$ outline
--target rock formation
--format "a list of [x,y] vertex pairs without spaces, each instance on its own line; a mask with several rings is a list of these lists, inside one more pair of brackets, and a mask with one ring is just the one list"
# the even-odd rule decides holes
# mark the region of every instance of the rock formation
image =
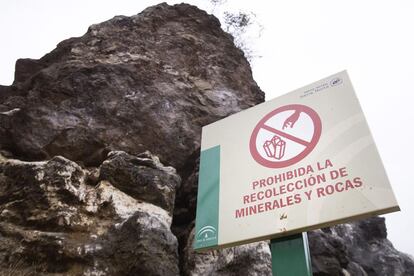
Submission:
[[98,166],[110,150],[122,150],[135,155],[148,149],[163,161],[180,169],[189,156],[198,149],[201,126],[263,101],[264,95],[251,77],[251,70],[241,51],[235,49],[230,36],[223,32],[217,19],[188,5],[180,5],[170,9],[164,4],[147,9],[137,16],[128,17],[118,16],[106,22],[91,26],[84,36],[63,41],[51,52],[39,60],[17,60],[15,78],[12,87],[2,87],[2,112],[16,111],[7,118],[8,127],[0,130],[3,147],[13,152],[17,157],[34,160],[41,160],[60,155],[88,166]]
[[[20,275],[20,269],[35,274],[46,273],[63,273],[69,275],[161,275],[175,275],[179,274],[178,263],[177,240],[171,231],[172,216],[169,211],[158,206],[132,197],[118,189],[106,180],[101,180],[97,183],[91,181],[90,172],[69,160],[59,156],[46,161],[36,162],[25,162],[11,159],[0,161],[0,192],[1,212],[0,233],[2,238],[0,242],[0,264],[3,270],[16,271],[16,275]],[[117,155],[118,159],[124,157],[123,167],[118,167],[119,172],[125,174],[129,172],[131,164],[140,164],[136,169],[139,175],[145,176],[148,169],[152,172],[152,177],[171,178],[175,180],[168,183],[152,183],[145,186],[153,186],[166,196],[172,194],[168,188],[163,191],[162,186],[171,186],[174,192],[179,179],[174,168],[164,167],[157,158],[147,153],[143,156],[133,158],[124,153],[111,152],[110,156]],[[164,263],[160,268],[159,263]]]
[[[217,19],[193,6],[183,4],[172,6],[160,4],[131,17],[118,16],[108,21],[90,27],[84,36],[63,41],[50,53],[38,60],[22,59],[17,61],[14,84],[0,88],[0,275],[271,275],[270,252],[267,241],[205,253],[194,253],[192,246],[197,185],[200,132],[202,126],[264,101],[264,94],[252,79],[251,69],[242,52],[234,46],[231,36],[223,32]],[[414,262],[411,257],[395,250],[387,239],[384,220],[380,217],[311,232],[310,241],[315,275],[414,275]]]

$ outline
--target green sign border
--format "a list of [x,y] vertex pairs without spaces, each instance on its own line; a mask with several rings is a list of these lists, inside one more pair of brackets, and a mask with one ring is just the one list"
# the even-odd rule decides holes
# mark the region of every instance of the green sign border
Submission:
[[218,245],[219,229],[219,200],[220,178],[220,147],[219,145],[209,149],[201,151],[200,157],[199,180],[197,201],[196,222],[194,244],[194,249],[205,249]]

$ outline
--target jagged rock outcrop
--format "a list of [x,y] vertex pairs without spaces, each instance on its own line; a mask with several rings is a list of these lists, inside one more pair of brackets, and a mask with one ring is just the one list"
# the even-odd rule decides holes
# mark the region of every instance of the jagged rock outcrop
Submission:
[[[0,270],[13,275],[13,269],[18,276],[25,271],[36,274],[45,273],[60,273],[72,275],[178,275],[178,246],[176,237],[171,232],[172,215],[169,210],[133,197],[122,192],[105,179],[92,186],[88,182],[89,172],[70,160],[58,156],[44,162],[26,162],[10,159],[0,160]],[[160,162],[155,169],[151,160],[158,160],[146,152],[145,158],[135,157],[134,160],[141,160],[141,165],[136,172],[137,177],[144,176],[148,165],[155,176],[179,178],[174,169],[165,167]],[[110,156],[122,156],[126,165],[118,167],[118,172],[127,173],[129,169],[128,162],[133,158],[124,153],[110,153]]]
[[[84,36],[63,41],[56,49],[39,60],[23,59],[17,61],[14,85],[0,87],[0,274],[11,275],[271,275],[270,253],[267,241],[216,251],[197,253],[192,248],[198,173],[200,131],[202,126],[263,101],[264,95],[252,78],[250,67],[242,52],[233,45],[231,36],[223,32],[217,19],[193,6],[183,4],[172,6],[160,4],[131,17],[119,16],[103,23],[91,26]],[[315,275],[413,275],[414,262],[411,257],[395,250],[386,238],[384,219],[372,219],[315,231],[309,234]]]
[[133,156],[121,151],[119,152],[110,152],[108,159],[104,161],[100,167],[100,180],[107,180],[120,190],[138,199],[149,202],[161,207],[166,210],[172,215],[174,207],[175,195],[176,191],[180,184],[181,179],[176,173],[175,169],[171,167],[165,167],[160,163],[159,159],[146,152],[137,156]]
[[309,238],[310,242],[310,248],[312,255],[312,262],[314,275],[354,275],[358,276],[371,275],[414,275],[414,259],[410,256],[396,250],[387,238],[387,233],[385,223],[385,219],[380,217],[375,217],[369,219],[357,221],[353,223],[343,224],[310,232]]
[[252,79],[250,68],[241,51],[234,47],[231,37],[221,30],[219,20],[189,5],[178,5],[172,8],[165,3],[147,9],[140,14],[132,17],[118,16],[108,21],[90,27],[84,36],[63,41],[51,52],[39,60],[22,59],[17,61],[13,93],[3,92],[0,109],[2,120],[0,126],[1,147],[11,151],[19,157],[28,160],[41,160],[60,155],[74,161],[80,161],[89,166],[99,165],[111,150],[122,150],[135,155],[149,149],[165,163],[180,169],[188,157],[199,148],[201,127],[218,119],[254,105],[264,100],[264,95]]

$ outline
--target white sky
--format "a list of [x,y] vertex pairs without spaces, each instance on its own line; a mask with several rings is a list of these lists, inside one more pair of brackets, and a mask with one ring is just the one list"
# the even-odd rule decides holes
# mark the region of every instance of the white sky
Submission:
[[[255,39],[254,45],[257,54],[263,56],[253,61],[254,78],[266,94],[266,99],[270,99],[338,72],[347,69],[367,118],[402,211],[398,213],[386,215],[389,237],[396,248],[414,255],[414,243],[411,234],[414,228],[412,196],[414,192],[412,176],[409,172],[414,164],[411,159],[414,154],[414,131],[412,125],[414,118],[414,93],[413,89],[414,73],[414,0],[362,0],[266,1],[253,1],[229,0],[223,7],[217,8],[216,13],[223,9],[233,10],[253,11],[264,28],[261,36]],[[137,14],[147,6],[157,4],[159,1],[141,0],[128,1],[80,0],[65,1],[41,0],[0,1],[0,85],[11,85],[14,73],[14,64],[17,58],[39,58],[54,49],[57,43],[67,38],[84,35],[89,25],[107,20],[116,15],[130,15]],[[212,12],[207,0],[189,1]],[[171,4],[182,1],[166,1]]]

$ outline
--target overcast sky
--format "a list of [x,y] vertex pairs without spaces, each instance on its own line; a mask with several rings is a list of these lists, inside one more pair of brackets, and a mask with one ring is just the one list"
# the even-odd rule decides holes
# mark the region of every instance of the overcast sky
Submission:
[[[402,211],[398,213],[386,215],[389,237],[396,248],[414,255],[414,245],[412,234],[414,228],[413,211],[413,181],[409,172],[414,164],[410,157],[414,155],[414,132],[413,128],[414,112],[412,105],[414,101],[413,85],[414,77],[414,1],[408,0],[358,0],[336,1],[332,0],[320,1],[251,1],[229,0],[224,6],[214,9],[218,13],[225,9],[233,11],[250,11],[255,13],[260,24],[264,27],[260,37],[252,37],[255,54],[262,56],[252,61],[254,78],[265,93],[268,100],[343,70],[347,69],[359,98],[398,200]],[[17,58],[39,58],[53,49],[60,41],[70,37],[84,35],[89,25],[107,20],[116,15],[132,15],[160,1],[110,1],[96,0],[90,1],[14,0],[0,2],[0,84],[7,85],[12,83],[14,72],[14,64]],[[207,0],[188,1],[212,12],[212,8]],[[182,1],[166,1],[171,4]]]

